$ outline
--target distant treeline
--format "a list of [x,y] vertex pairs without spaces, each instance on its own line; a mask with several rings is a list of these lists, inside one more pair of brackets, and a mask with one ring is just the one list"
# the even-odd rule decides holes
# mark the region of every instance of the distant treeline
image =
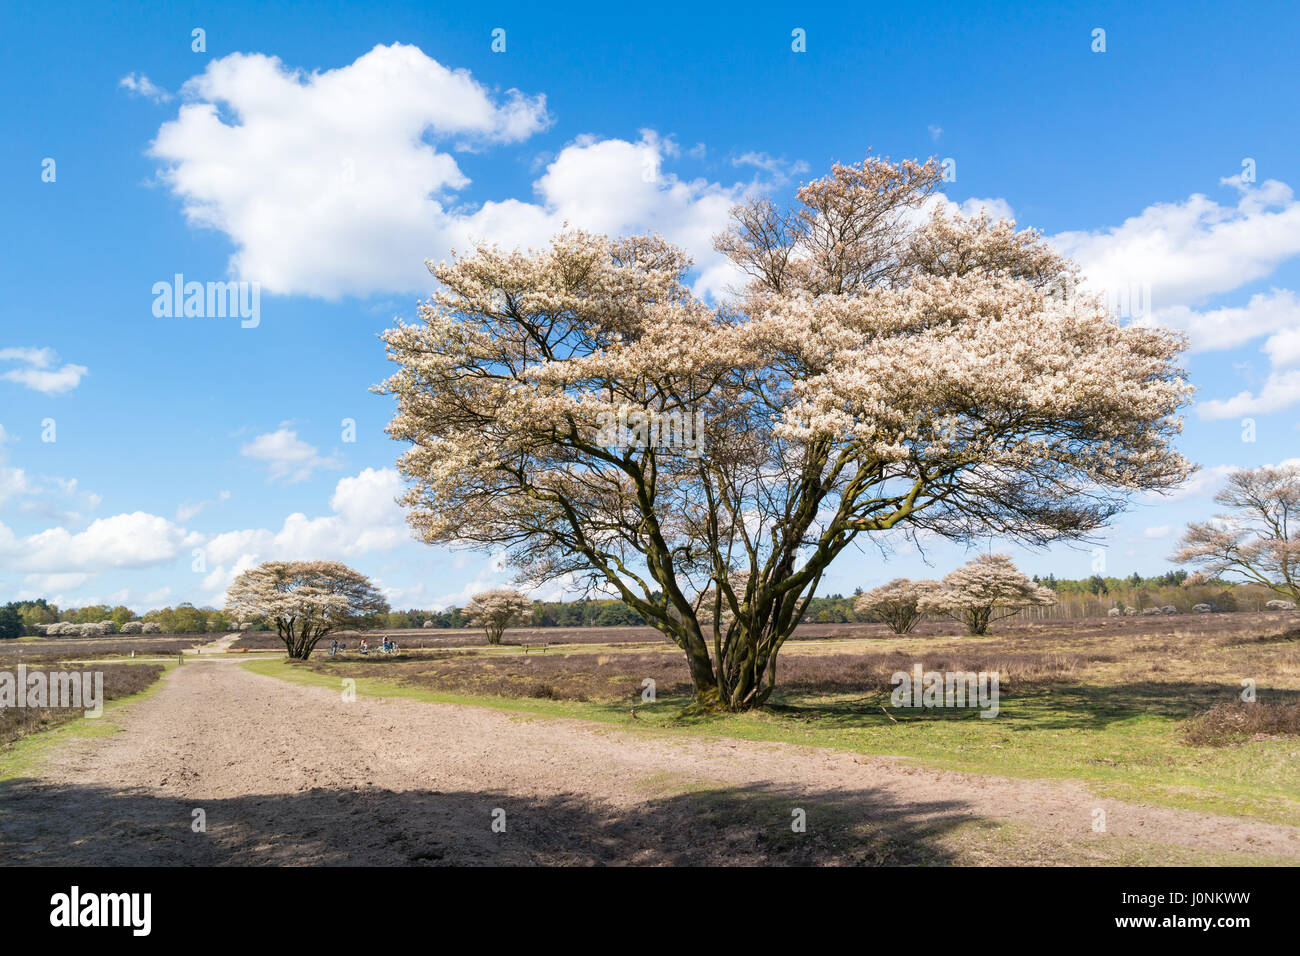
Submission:
[[[1147,578],[1134,574],[1125,578],[1096,575],[1081,579],[1059,579],[1052,575],[1032,578],[1058,595],[1054,606],[1027,608],[1018,615],[1023,619],[1070,619],[1106,615],[1111,608],[1175,607],[1180,613],[1189,613],[1195,604],[1208,604],[1217,612],[1256,611],[1279,596],[1263,586],[1192,577],[1182,570]],[[62,621],[80,624],[110,620],[119,626],[129,621],[157,622],[164,633],[185,634],[236,630],[237,626],[220,610],[188,604],[152,610],[141,616],[124,606],[97,605],[64,609],[40,599],[0,605],[0,639],[36,634],[35,625]],[[593,627],[642,626],[647,623],[622,601],[614,599],[586,599],[562,602],[534,602],[530,627]],[[408,609],[375,616],[365,623],[372,627],[391,629],[421,628],[428,622],[435,629],[471,628],[460,607],[443,610]],[[835,595],[813,598],[804,621],[815,623],[851,623],[864,620],[852,609],[860,588],[850,596]]]
[[1153,607],[1174,606],[1179,613],[1190,613],[1196,604],[1207,604],[1216,612],[1259,611],[1269,600],[1279,600],[1280,595],[1263,586],[1210,579],[1178,570],[1147,579],[1137,574],[1124,578],[1096,575],[1082,579],[1057,579],[1053,576],[1033,579],[1057,592],[1057,603],[1053,606],[1028,608],[1019,615],[1022,619],[1067,619],[1106,615],[1111,608],[1144,610]]
[[[0,607],[0,637],[13,637],[36,634],[35,625],[62,622],[88,624],[111,621],[119,627],[129,621],[153,622],[159,625],[163,633],[185,634],[190,633],[221,632],[235,629],[223,611],[208,607],[198,608],[186,602],[176,607],[159,608],[140,615],[125,606],[92,605],[80,608],[61,608],[42,599],[10,603]],[[17,633],[7,633],[15,625],[19,629]]]

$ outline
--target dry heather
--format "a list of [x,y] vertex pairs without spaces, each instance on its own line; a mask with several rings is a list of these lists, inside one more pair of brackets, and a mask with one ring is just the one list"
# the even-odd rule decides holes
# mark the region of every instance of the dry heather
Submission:
[[1188,743],[1206,746],[1225,746],[1249,740],[1283,736],[1300,736],[1300,702],[1250,702],[1221,702],[1187,723],[1183,736]]
[[[580,701],[634,699],[641,694],[644,679],[653,679],[658,695],[671,696],[690,694],[691,686],[684,658],[677,652],[636,652],[506,655],[462,651],[405,658],[338,661],[319,660],[317,667],[451,693]],[[948,651],[918,655],[901,652],[790,654],[783,658],[778,674],[783,692],[816,695],[888,692],[893,674],[921,663],[926,671],[997,671],[1001,676],[1003,693],[1074,679],[1087,664],[1115,659],[1107,655],[1054,653],[1003,652],[989,653]]]
[[68,660],[129,657],[132,652],[137,656],[173,656],[184,650],[206,643],[216,635],[145,636],[111,635],[105,637],[70,640],[53,638],[19,642],[15,641],[0,642],[0,664],[42,664]]
[[[103,672],[103,698],[108,701],[131,695],[147,688],[161,676],[163,668],[156,664],[110,664],[92,668],[88,667],[68,669],[69,673]],[[0,747],[25,734],[54,727],[83,715],[82,709],[36,708],[0,708]]]

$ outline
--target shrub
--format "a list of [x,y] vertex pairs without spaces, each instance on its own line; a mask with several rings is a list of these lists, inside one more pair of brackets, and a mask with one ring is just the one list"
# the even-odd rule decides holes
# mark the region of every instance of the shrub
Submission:
[[1236,700],[1220,703],[1189,721],[1184,730],[1184,739],[1193,745],[1222,746],[1254,737],[1275,736],[1300,736],[1300,701],[1292,703],[1268,703],[1260,702],[1246,703]]
[[162,627],[156,622],[147,622],[142,625],[141,632],[143,634],[155,634],[162,633]]
[[1050,605],[1056,602],[1052,591],[1035,583],[1017,569],[1007,555],[985,554],[947,575],[939,589],[924,594],[918,603],[921,612],[943,614],[965,624],[972,635],[986,634],[990,623],[1013,616],[1025,607]]
[[466,617],[476,626],[483,629],[489,644],[500,644],[504,631],[509,627],[527,618],[531,611],[531,602],[520,592],[508,589],[498,589],[474,595],[465,610]]
[[912,581],[905,578],[897,578],[860,596],[854,604],[854,612],[865,620],[875,620],[886,624],[894,633],[902,635],[910,632],[919,620],[924,616],[918,605],[923,596],[939,588],[938,582],[930,580]]
[[139,621],[129,621],[120,626],[120,634],[138,634],[142,633],[143,623]]

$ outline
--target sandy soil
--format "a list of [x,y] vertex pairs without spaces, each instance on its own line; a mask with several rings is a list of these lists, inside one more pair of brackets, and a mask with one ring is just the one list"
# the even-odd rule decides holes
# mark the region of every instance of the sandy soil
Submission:
[[[52,752],[38,777],[0,784],[0,858],[7,864],[289,864],[830,863],[1061,862],[1109,845],[1118,839],[1176,856],[1182,850],[1291,857],[1300,862],[1300,829],[1104,800],[1071,783],[1001,779],[925,769],[905,761],[784,745],[635,733],[583,721],[528,718],[490,709],[383,699],[343,700],[339,692],[256,676],[229,660],[193,661],[170,672],[159,692],[109,717],[123,726],[114,737],[73,739]],[[1015,836],[1012,859],[998,856],[1002,829]],[[1094,809],[1106,810],[1106,834],[1092,833]],[[806,833],[790,829],[796,808],[806,813]],[[206,832],[194,831],[195,810],[206,815]],[[504,812],[504,833],[491,826]]]

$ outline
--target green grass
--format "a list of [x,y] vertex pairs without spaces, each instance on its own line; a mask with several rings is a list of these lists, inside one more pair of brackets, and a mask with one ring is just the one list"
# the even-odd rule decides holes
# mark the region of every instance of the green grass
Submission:
[[170,668],[176,666],[174,660],[169,664],[164,664],[164,669],[158,680],[139,692],[105,702],[102,716],[95,719],[80,717],[59,724],[47,730],[40,730],[23,736],[0,749],[0,783],[22,777],[36,776],[50,752],[73,739],[109,738],[122,730],[121,723],[114,719],[115,712],[128,705],[145,699],[159,691]]
[[[358,694],[487,707],[538,716],[594,720],[641,732],[700,735],[813,746],[873,755],[896,755],[942,769],[1015,777],[1077,780],[1100,796],[1288,824],[1300,819],[1300,740],[1282,738],[1223,748],[1191,747],[1180,741],[1180,729],[1190,709],[1173,705],[1153,706],[1150,696],[1129,687],[1084,683],[1002,698],[999,717],[981,720],[975,711],[922,715],[916,711],[891,709],[895,724],[879,710],[887,695],[774,698],[775,706],[744,714],[678,719],[685,698],[661,698],[654,704],[637,704],[635,717],[630,700],[581,702],[452,694],[358,676]],[[340,689],[340,677],[277,659],[241,664],[255,673]]]

